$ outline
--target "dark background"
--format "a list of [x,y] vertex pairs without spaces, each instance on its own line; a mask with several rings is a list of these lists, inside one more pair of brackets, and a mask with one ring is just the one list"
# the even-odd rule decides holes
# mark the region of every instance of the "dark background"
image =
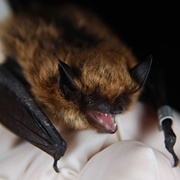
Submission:
[[179,5],[169,1],[161,3],[157,1],[156,2],[150,1],[143,1],[138,3],[134,1],[117,1],[113,0],[109,1],[81,0],[63,0],[65,1],[59,0],[9,0],[12,6],[15,11],[23,10],[28,11],[31,2],[40,2],[44,4],[48,3],[53,4],[57,6],[65,2],[71,2],[82,5],[90,9],[99,15],[126,43],[133,51],[140,61],[143,61],[149,54],[153,55],[153,60],[152,69],[148,78],[148,82],[152,82],[156,85],[157,75],[155,69],[159,72],[163,71],[162,79],[157,82],[161,85],[161,81],[165,81],[165,88],[159,92],[155,90],[155,99],[158,99],[163,94],[167,91],[168,104],[172,106],[176,109],[180,110],[180,89],[179,85],[180,79],[180,70],[179,66],[180,56],[180,31],[179,26],[180,18],[180,14],[178,9]]

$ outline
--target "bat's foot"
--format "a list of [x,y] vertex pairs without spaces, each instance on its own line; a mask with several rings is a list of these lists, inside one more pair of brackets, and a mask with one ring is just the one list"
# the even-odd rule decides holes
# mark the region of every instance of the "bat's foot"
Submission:
[[172,128],[173,120],[173,114],[172,110],[170,106],[164,105],[165,106],[161,106],[158,110],[159,124],[160,130],[163,130],[165,139],[165,146],[168,151],[172,154],[174,160],[174,164],[173,167],[177,167],[179,164],[179,159],[175,153],[173,148],[176,142],[176,136]]

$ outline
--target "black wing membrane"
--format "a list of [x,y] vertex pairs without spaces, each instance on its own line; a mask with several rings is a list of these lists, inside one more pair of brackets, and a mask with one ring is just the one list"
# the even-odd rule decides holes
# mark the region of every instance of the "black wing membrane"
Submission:
[[19,73],[16,77],[6,63],[5,65],[0,65],[0,122],[6,127],[14,133],[29,142],[42,150],[50,155],[54,158],[54,162],[53,166],[55,171],[59,172],[57,165],[57,161],[63,156],[66,150],[66,143],[59,133],[50,121],[46,116],[41,110],[33,98],[25,87],[24,83],[18,79]]

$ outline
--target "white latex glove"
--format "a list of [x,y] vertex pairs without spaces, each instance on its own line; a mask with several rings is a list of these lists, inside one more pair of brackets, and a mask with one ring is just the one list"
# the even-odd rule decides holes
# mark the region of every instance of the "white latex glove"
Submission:
[[[65,180],[114,180],[118,179],[123,180],[180,180],[180,168],[179,166],[175,168],[172,167],[173,161],[171,154],[165,149],[163,132],[158,131],[156,124],[150,126],[154,121],[155,116],[146,111],[146,107],[142,104],[138,103],[135,109],[125,115],[118,116],[116,120],[119,128],[115,134],[97,134],[96,132],[88,130],[86,131],[82,131],[60,132],[68,145],[67,151],[65,153],[58,163],[60,173],[56,173],[52,167],[53,161],[52,157],[25,141],[20,142],[18,138],[10,132],[1,126],[0,131],[0,177],[5,179],[20,180],[28,179],[39,180],[52,180],[56,179]],[[174,112],[175,121],[173,127],[177,137],[180,137],[180,113]],[[141,122],[144,117],[150,122],[149,127],[143,132],[141,129]],[[178,156],[180,157],[180,142],[178,138],[174,148]],[[120,141],[120,136],[122,137],[122,141]]]

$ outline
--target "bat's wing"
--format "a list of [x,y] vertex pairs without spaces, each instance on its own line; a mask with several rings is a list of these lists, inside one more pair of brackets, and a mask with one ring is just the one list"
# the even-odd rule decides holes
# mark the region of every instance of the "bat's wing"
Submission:
[[26,89],[24,85],[21,81],[23,81],[23,77],[19,82],[20,77],[17,70],[14,65],[14,73],[9,69],[7,64],[3,65],[0,65],[0,122],[9,129],[16,134],[44,151],[50,155],[54,158],[54,169],[58,173],[57,162],[64,154],[66,149],[66,144],[65,142],[53,125],[48,119],[45,115],[40,109],[30,94]]
[[174,166],[177,167],[180,161],[175,152],[173,148],[176,142],[176,136],[174,132],[172,127],[173,121],[173,115],[171,107],[169,104],[169,98],[167,92],[167,84],[165,76],[165,73],[162,67],[161,67],[156,64],[152,70],[153,70],[151,74],[150,73],[150,78],[148,82],[146,84],[145,89],[142,100],[145,96],[145,101],[149,102],[155,109],[156,110],[158,115],[159,123],[160,130],[163,130],[164,134],[165,141],[164,141],[166,149],[171,153],[174,159]]

